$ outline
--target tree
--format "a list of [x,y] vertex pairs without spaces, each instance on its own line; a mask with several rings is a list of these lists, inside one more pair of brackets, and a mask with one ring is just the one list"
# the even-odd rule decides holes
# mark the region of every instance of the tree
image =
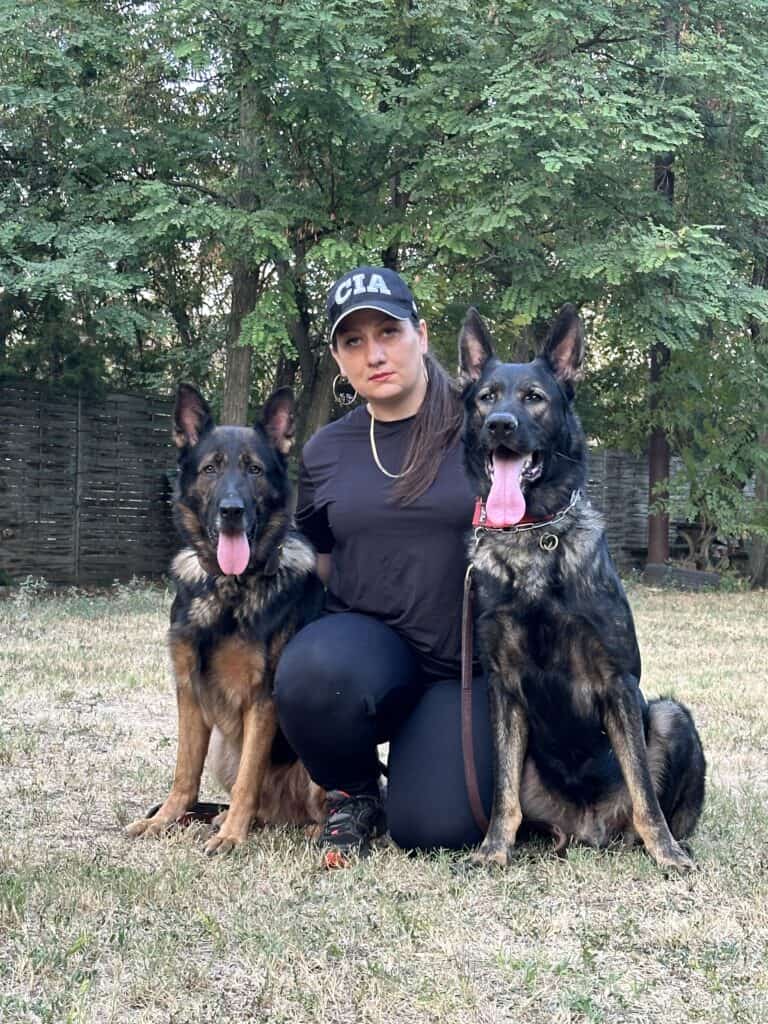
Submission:
[[[764,256],[765,239],[749,223],[765,197],[754,188],[755,167],[763,176],[767,39],[760,6],[744,2],[715,13],[705,4],[675,8],[674,31],[681,45],[668,47],[670,5],[583,4],[552,5],[496,4],[494,20],[495,52],[504,51],[503,62],[486,61],[480,70],[480,100],[472,124],[465,123],[442,157],[454,170],[453,202],[462,215],[440,235],[436,262],[455,266],[465,258],[467,285],[483,291],[491,315],[515,329],[545,318],[566,298],[578,300],[591,313],[594,368],[590,375],[588,421],[594,434],[636,449],[646,447],[649,434],[712,452],[730,450],[723,442],[733,429],[733,411],[705,417],[713,349],[719,344],[729,353],[717,368],[734,386],[720,390],[720,397],[737,395],[746,366],[755,367],[750,323],[767,318],[766,292],[752,276],[753,261]],[[742,436],[745,463],[753,473],[758,463],[755,414],[765,408],[765,373],[753,377],[750,423]],[[690,388],[700,397],[696,416],[690,413]],[[675,203],[669,202],[674,162]],[[655,188],[649,188],[650,167],[655,166]],[[697,473],[697,459],[686,462]],[[660,494],[661,511],[669,505]]]
[[211,225],[199,200],[198,181],[178,171],[200,159],[189,144],[189,134],[175,129],[175,97],[158,71],[162,63],[142,10],[133,5],[3,1],[0,6],[5,28],[0,44],[2,127],[0,131],[0,203],[4,212],[0,234],[0,309],[2,373],[33,373],[48,380],[79,385],[167,383],[166,358],[176,339],[184,350],[171,363],[184,368],[204,364],[209,318],[219,279],[211,255]]
[[[716,11],[707,4],[560,3],[376,0],[362,6],[349,0],[206,4],[199,0],[88,4],[83,0],[13,4],[0,0],[8,29],[1,39],[3,124],[0,130],[0,274],[0,356],[6,368],[60,378],[166,386],[184,373],[220,393],[223,376],[225,419],[241,419],[275,382],[299,387],[302,433],[328,419],[332,370],[324,334],[324,294],[336,275],[354,263],[381,261],[401,269],[414,284],[438,351],[453,365],[455,331],[468,303],[478,304],[512,352],[525,357],[562,301],[579,301],[591,327],[591,367],[582,395],[587,425],[595,438],[644,451],[653,432],[682,456],[698,512],[730,530],[734,519],[713,493],[732,484],[733,442],[738,433],[738,479],[761,471],[759,437],[765,404],[766,128],[765,104],[768,36],[762,5],[743,0]],[[742,507],[740,526],[759,536],[762,520]],[[657,511],[669,510],[662,491]]]

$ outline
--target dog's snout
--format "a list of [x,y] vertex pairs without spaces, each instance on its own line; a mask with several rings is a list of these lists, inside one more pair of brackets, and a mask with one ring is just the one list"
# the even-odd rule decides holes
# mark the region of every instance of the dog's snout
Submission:
[[243,517],[245,509],[244,503],[238,496],[230,496],[222,499],[219,505],[219,511],[222,521],[226,523],[236,523]]
[[486,421],[486,428],[492,437],[498,440],[509,436],[518,429],[519,423],[517,417],[510,413],[495,413],[488,417]]

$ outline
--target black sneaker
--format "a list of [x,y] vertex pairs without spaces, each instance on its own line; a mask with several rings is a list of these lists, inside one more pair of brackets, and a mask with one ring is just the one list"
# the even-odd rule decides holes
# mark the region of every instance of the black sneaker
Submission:
[[353,795],[341,790],[332,790],[327,793],[327,803],[328,815],[321,834],[318,838],[318,844],[323,847],[321,866],[327,869],[346,867],[354,857],[365,857],[370,851],[371,840],[384,834],[386,830],[386,819],[381,801],[378,797],[370,795]]

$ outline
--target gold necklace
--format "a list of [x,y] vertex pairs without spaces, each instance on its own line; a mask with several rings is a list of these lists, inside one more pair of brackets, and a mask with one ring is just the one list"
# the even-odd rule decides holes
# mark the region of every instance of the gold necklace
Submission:
[[411,471],[412,466],[408,466],[402,473],[392,473],[385,469],[380,461],[375,442],[374,429],[375,420],[371,411],[370,416],[370,429],[369,433],[370,445],[374,461],[378,469],[386,476],[391,479],[399,479]]

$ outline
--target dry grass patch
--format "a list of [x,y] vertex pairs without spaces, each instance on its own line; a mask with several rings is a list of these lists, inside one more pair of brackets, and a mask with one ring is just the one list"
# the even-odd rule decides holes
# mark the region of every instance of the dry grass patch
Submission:
[[764,1022],[768,1017],[768,891],[765,850],[768,846],[768,725],[764,667],[768,659],[766,594],[689,595],[633,588],[631,592],[644,659],[646,693],[672,693],[690,705],[701,729],[711,771],[707,807],[694,846],[700,870],[690,878],[664,877],[640,851],[572,850],[564,863],[555,859],[546,844],[532,844],[506,874],[471,871],[461,855],[408,856],[388,846],[350,872],[317,873],[312,853],[300,832],[273,830],[254,836],[244,852],[220,861],[202,856],[204,830],[190,829],[157,842],[128,841],[121,826],[168,789],[175,753],[175,715],[163,640],[170,598],[162,591],[128,587],[108,597],[39,597],[30,591],[0,605],[0,801],[6,810],[0,858],[0,1016],[4,1021],[137,1022],[269,1021],[274,1022],[531,1022]]

